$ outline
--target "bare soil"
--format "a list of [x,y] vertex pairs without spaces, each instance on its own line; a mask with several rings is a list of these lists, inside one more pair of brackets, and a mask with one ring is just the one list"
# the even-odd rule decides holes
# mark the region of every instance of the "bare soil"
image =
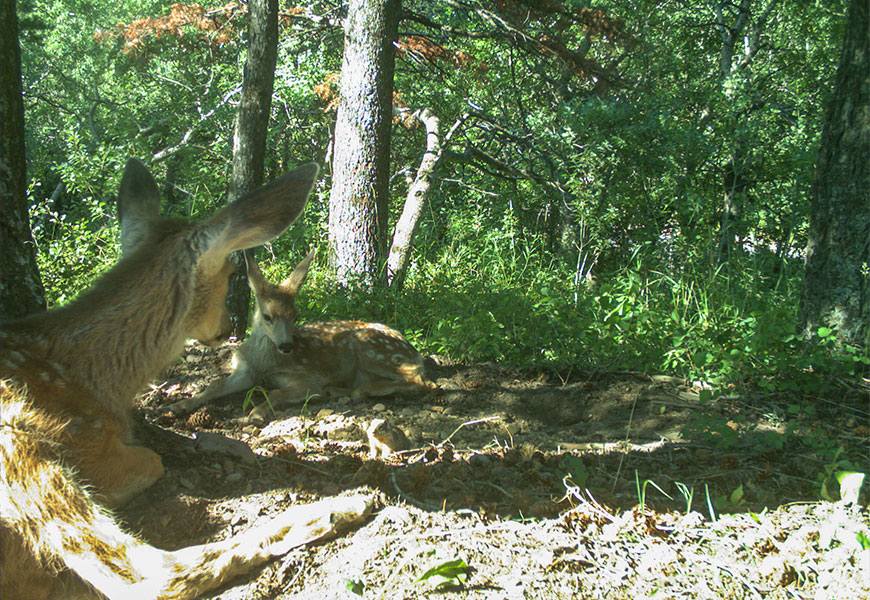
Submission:
[[[800,440],[802,431],[861,458],[868,470],[868,390],[847,388],[837,399],[813,399],[818,412],[788,437],[783,435],[795,397],[744,394],[703,403],[694,386],[673,378],[634,373],[529,374],[492,364],[461,365],[432,359],[426,369],[441,389],[416,397],[375,398],[354,402],[347,398],[314,398],[305,405],[277,411],[269,423],[256,424],[245,421],[244,393],[223,398],[187,417],[161,415],[160,407],[202,390],[226,365],[232,345],[213,351],[190,345],[185,356],[140,399],[140,441],[161,454],[168,473],[158,483],[123,510],[122,519],[152,544],[169,549],[220,539],[248,528],[258,519],[294,504],[367,489],[377,497],[378,510],[366,525],[342,537],[294,551],[250,577],[208,597],[225,599],[578,598],[870,598],[870,521],[865,494],[857,504],[818,502],[825,463]],[[376,417],[404,431],[412,448],[381,459],[370,457],[366,428]],[[417,581],[430,568],[461,558],[461,579]],[[706,418],[727,425],[717,437],[687,435],[685,425]]]

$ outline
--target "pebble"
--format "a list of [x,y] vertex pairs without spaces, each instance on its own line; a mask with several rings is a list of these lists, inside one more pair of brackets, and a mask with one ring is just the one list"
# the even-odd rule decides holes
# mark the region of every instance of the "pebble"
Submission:
[[488,456],[481,454],[475,454],[470,457],[469,462],[470,465],[476,467],[486,467],[490,465],[492,461]]

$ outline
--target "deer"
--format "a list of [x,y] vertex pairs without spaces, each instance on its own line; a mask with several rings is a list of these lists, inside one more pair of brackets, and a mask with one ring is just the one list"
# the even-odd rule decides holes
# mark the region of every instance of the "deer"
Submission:
[[318,172],[317,164],[306,164],[257,189],[200,222],[161,216],[157,183],[143,163],[131,158],[123,171],[118,197],[122,258],[70,303],[3,324],[0,336],[0,517],[0,596],[7,599],[102,598],[129,600],[134,598],[191,599],[296,547],[360,523],[371,511],[371,499],[363,495],[338,497],[293,507],[233,538],[169,552],[150,546],[124,530],[110,512],[160,479],[164,471],[160,456],[132,439],[132,412],[134,396],[181,352],[189,337],[213,347],[228,335],[230,323],[224,303],[232,268],[228,254],[265,243],[283,232],[302,212]]
[[167,413],[177,415],[190,412],[215,399],[259,386],[271,391],[267,400],[254,407],[246,417],[245,421],[262,422],[267,418],[269,410],[304,401],[317,395],[350,396],[354,401],[369,396],[386,396],[398,393],[411,393],[435,389],[436,385],[426,379],[423,358],[401,333],[383,324],[352,320],[343,320],[297,324],[296,298],[306,278],[315,253],[311,251],[280,284],[273,284],[266,279],[250,250],[244,252],[249,285],[254,295],[254,310],[251,333],[235,351],[231,363],[232,373],[224,379],[216,380],[201,393],[163,407]]

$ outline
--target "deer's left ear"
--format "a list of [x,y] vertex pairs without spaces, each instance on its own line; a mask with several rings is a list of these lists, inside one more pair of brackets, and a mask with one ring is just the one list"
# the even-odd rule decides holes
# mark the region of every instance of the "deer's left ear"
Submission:
[[290,172],[223,208],[200,226],[189,239],[193,250],[199,254],[201,264],[221,264],[230,252],[258,246],[281,234],[302,212],[319,170],[316,164],[310,163]]
[[248,282],[255,294],[266,287],[267,283],[253,255],[253,250],[247,248],[244,252]]

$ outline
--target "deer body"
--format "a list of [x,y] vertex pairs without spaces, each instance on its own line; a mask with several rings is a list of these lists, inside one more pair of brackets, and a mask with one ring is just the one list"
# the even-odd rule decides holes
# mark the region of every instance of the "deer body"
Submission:
[[425,390],[435,387],[424,378],[423,357],[399,332],[383,324],[354,321],[319,322],[296,325],[295,298],[306,277],[313,255],[313,251],[296,267],[288,279],[277,285],[268,283],[250,253],[245,252],[249,282],[255,297],[255,307],[251,334],[234,353],[232,374],[227,378],[213,383],[200,395],[177,402],[167,407],[172,412],[188,412],[215,398],[260,386],[270,390],[269,400],[254,408],[248,418],[256,420],[264,419],[269,408],[292,403],[301,403],[311,396],[320,394],[349,395],[356,399],[366,396],[382,396],[400,392]]
[[65,306],[5,324],[0,336],[2,375],[0,426],[0,544],[0,595],[5,598],[193,598],[284,550],[288,543],[302,543],[331,530],[330,519],[353,521],[367,512],[367,503],[359,498],[295,508],[257,530],[262,539],[241,544],[235,539],[169,553],[146,545],[123,531],[101,505],[119,506],[150,485],[164,473],[159,455],[132,442],[130,431],[130,412],[134,396],[180,352],[188,336],[213,345],[229,332],[229,319],[223,304],[231,268],[227,260],[228,253],[263,243],[283,232],[301,213],[317,172],[315,164],[301,167],[228,206],[198,225],[160,216],[157,185],[142,163],[132,160],[127,163],[119,194],[122,259],[77,299]]

